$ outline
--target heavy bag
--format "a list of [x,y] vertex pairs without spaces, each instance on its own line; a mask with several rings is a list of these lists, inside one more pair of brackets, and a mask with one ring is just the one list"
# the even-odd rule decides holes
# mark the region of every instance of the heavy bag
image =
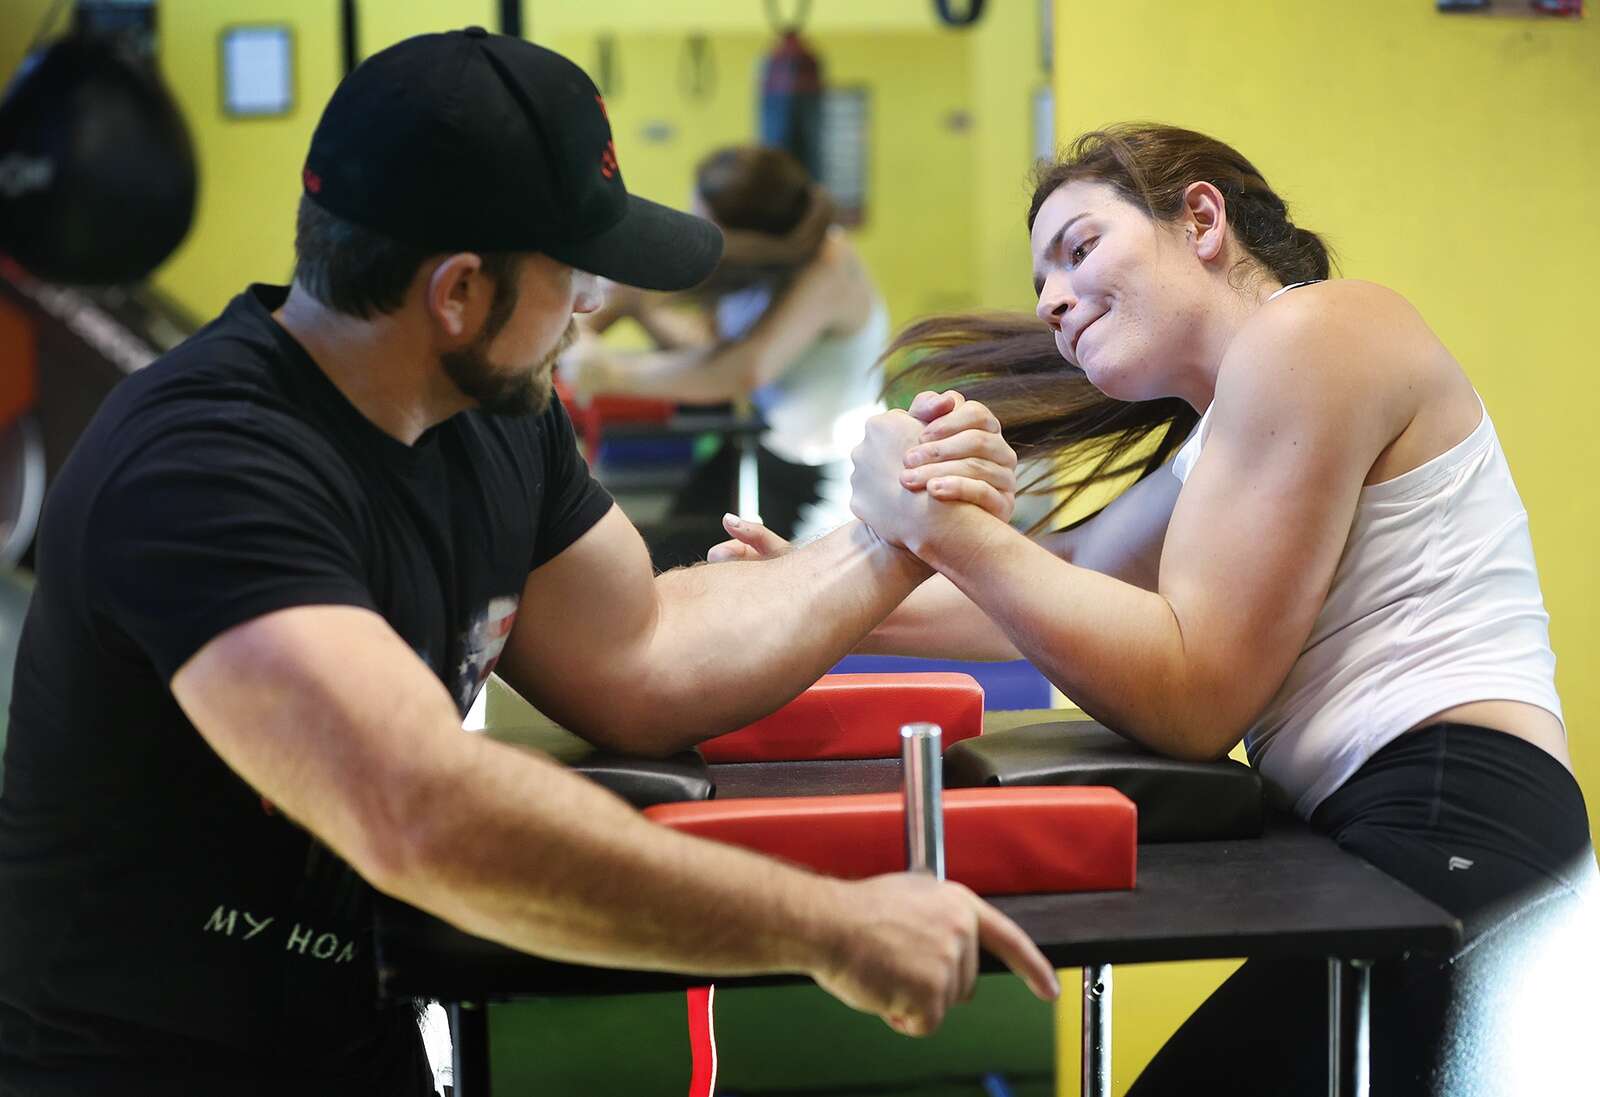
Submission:
[[0,248],[34,274],[52,282],[107,284],[140,280],[162,262],[184,238],[193,220],[197,185],[195,160],[187,126],[152,67],[106,40],[76,35],[52,43],[28,57],[0,103]]
[[796,29],[785,30],[776,47],[762,62],[758,113],[761,144],[786,150],[801,162],[813,179],[821,179],[821,141],[823,77],[821,63],[802,41]]

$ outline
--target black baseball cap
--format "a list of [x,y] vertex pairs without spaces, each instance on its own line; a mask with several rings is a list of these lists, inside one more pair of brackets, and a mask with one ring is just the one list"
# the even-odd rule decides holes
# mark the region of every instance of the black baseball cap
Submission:
[[721,258],[722,236],[715,224],[626,192],[602,97],[589,77],[569,59],[527,41],[471,28],[409,38],[364,60],[338,85],[315,130],[303,174],[304,193],[329,212],[405,243],[437,251],[535,251],[621,283],[654,290],[684,290],[706,279]]

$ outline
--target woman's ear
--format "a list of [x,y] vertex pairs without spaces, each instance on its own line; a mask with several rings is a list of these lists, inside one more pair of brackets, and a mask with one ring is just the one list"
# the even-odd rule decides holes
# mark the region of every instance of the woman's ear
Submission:
[[1221,255],[1227,235],[1227,218],[1226,201],[1218,188],[1210,182],[1201,181],[1190,184],[1185,190],[1183,217],[1185,221],[1186,237],[1193,245],[1197,258],[1209,262]]

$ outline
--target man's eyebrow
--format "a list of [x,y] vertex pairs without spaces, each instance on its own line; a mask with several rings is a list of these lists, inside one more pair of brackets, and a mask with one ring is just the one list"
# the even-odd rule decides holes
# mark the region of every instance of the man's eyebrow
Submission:
[[[1070,227],[1079,220],[1088,215],[1088,210],[1074,216],[1066,221],[1053,235],[1044,247],[1042,254],[1046,259],[1059,248],[1063,237]],[[1044,280],[1041,273],[1035,272],[1034,279],[1035,295],[1042,290]]]

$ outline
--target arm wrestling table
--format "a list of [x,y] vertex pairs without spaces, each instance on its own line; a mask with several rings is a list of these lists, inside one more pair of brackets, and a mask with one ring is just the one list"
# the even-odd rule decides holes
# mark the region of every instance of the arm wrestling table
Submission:
[[[1330,1095],[1366,1093],[1370,964],[1411,951],[1449,953],[1459,940],[1460,925],[1451,915],[1289,816],[1272,814],[1259,838],[1140,844],[1137,885],[1133,890],[991,897],[990,901],[1024,928],[1055,966],[1084,968],[1083,1094],[1109,1094],[1110,964],[1269,956],[1328,956]],[[473,938],[405,905],[380,897],[377,937],[380,988],[388,996],[436,998],[450,1006],[454,1029],[457,1097],[483,1097],[490,1092],[485,1006],[489,1001],[529,997],[640,993],[687,988],[711,981],[703,977],[595,968],[552,962]],[[903,786],[900,759],[716,764],[708,767],[720,797],[794,796],[897,791]],[[1060,711],[987,713],[985,732],[1061,718]],[[715,980],[724,985],[794,982],[798,977]],[[1003,970],[985,954],[982,971]]]

